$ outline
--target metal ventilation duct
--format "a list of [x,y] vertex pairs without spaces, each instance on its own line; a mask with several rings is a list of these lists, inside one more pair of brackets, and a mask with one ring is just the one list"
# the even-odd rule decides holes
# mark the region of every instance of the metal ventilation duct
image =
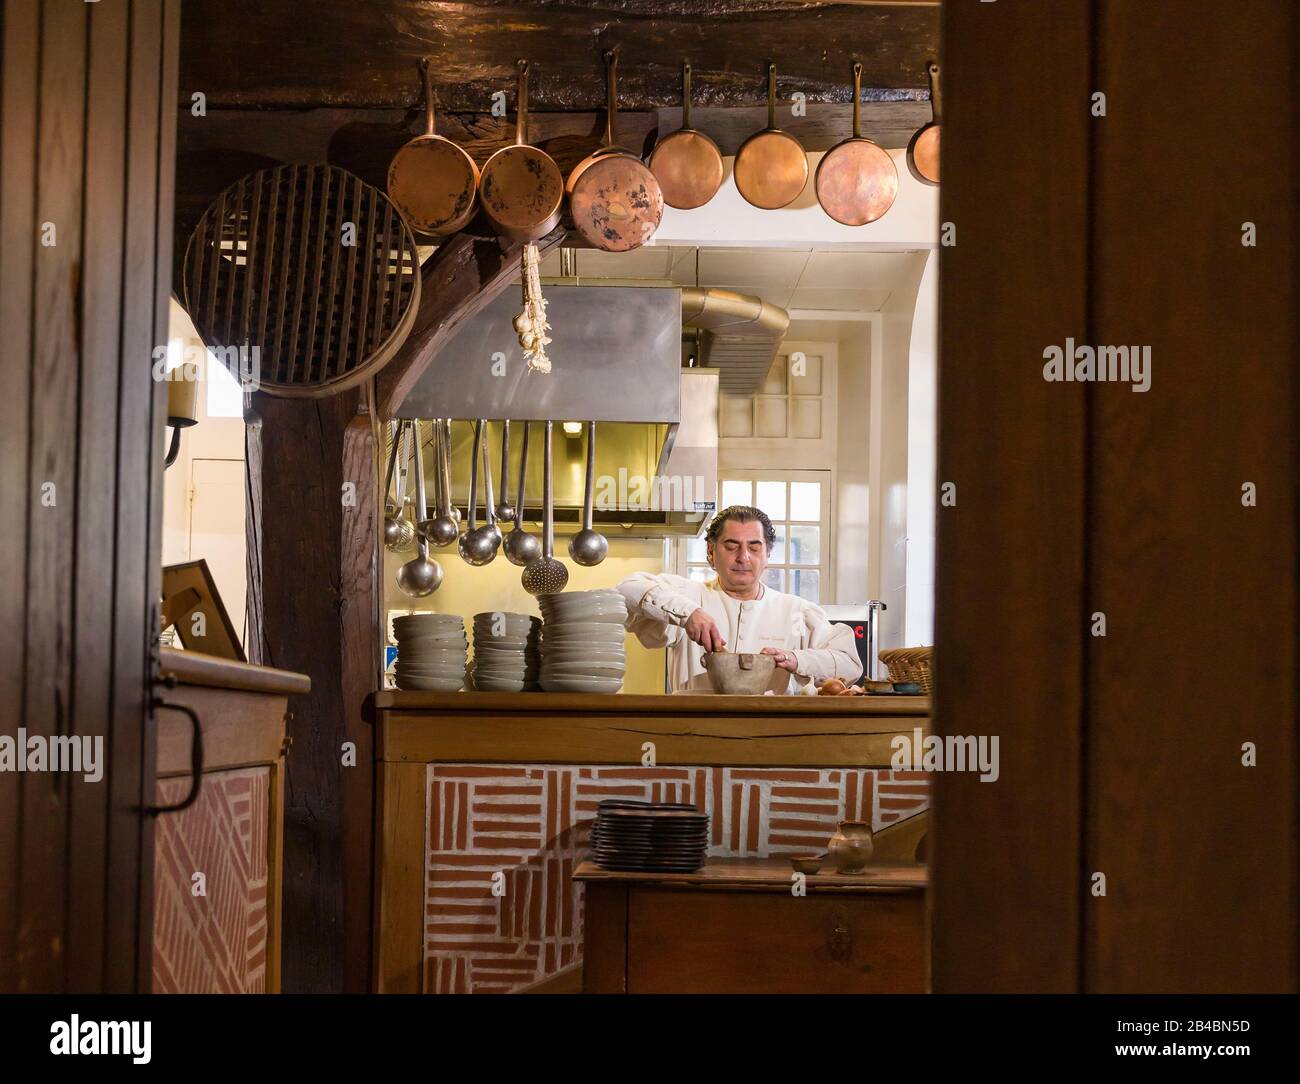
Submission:
[[759,298],[718,289],[685,287],[681,292],[682,326],[699,329],[699,351],[698,364],[719,369],[719,390],[733,395],[752,395],[759,390],[771,367],[789,326],[789,316],[786,311]]

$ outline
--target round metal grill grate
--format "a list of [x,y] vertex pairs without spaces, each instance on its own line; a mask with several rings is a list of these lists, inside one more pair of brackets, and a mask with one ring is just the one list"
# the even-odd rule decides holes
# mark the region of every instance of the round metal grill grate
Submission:
[[358,383],[386,363],[408,335],[420,297],[419,259],[413,234],[384,194],[338,167],[286,165],[248,175],[225,190],[204,213],[188,243],[183,268],[184,304],[207,347],[248,387],[283,396],[323,396]]

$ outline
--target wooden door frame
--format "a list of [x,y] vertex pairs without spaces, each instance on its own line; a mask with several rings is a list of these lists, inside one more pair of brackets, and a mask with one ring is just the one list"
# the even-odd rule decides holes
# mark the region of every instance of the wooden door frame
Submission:
[[157,674],[165,386],[151,372],[156,347],[166,342],[171,255],[175,116],[180,0],[124,0],[100,5],[6,2],[0,12],[3,56],[0,125],[5,170],[0,190],[0,339],[13,354],[0,369],[0,505],[0,561],[15,580],[0,604],[0,621],[8,634],[0,659],[0,714],[6,734],[102,740],[102,778],[95,782],[76,772],[0,772],[0,990],[43,993],[148,991],[151,971],[153,822],[140,808],[154,799],[153,683]]

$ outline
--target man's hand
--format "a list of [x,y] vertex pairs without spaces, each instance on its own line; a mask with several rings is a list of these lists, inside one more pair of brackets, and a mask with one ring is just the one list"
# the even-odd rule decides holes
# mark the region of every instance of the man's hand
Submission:
[[763,654],[775,656],[774,660],[777,667],[796,674],[798,663],[794,652],[789,650],[768,647],[761,650]]
[[724,650],[726,642],[713,619],[701,608],[696,608],[683,626],[687,636],[702,647],[704,651],[709,652]]

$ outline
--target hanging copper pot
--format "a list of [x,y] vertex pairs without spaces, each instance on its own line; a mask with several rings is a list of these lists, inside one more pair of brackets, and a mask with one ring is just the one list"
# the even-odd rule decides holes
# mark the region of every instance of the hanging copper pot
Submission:
[[807,158],[803,147],[795,137],[776,128],[775,120],[776,67],[772,62],[768,66],[768,127],[750,136],[738,150],[733,170],[737,188],[748,203],[763,209],[778,209],[788,205],[798,198],[806,185],[808,170]]
[[387,183],[387,194],[413,228],[428,234],[445,235],[457,232],[469,222],[475,212],[479,172],[470,155],[452,141],[436,133],[436,122],[429,57],[421,61],[425,97],[426,132],[410,141],[397,152],[390,165]]
[[915,179],[924,184],[934,186],[939,184],[940,174],[940,119],[941,115],[940,86],[940,66],[932,61],[926,66],[929,80],[932,118],[931,122],[919,129],[911,138],[908,145],[906,159],[909,171]]
[[690,123],[691,93],[691,64],[683,62],[683,114],[682,127],[658,142],[649,159],[649,165],[662,188],[665,204],[678,209],[693,209],[708,203],[721,186],[724,175],[723,159],[717,144],[705,133],[692,129]]
[[823,156],[816,173],[815,184],[818,199],[828,216],[845,225],[859,226],[878,220],[889,210],[897,196],[898,184],[897,168],[888,152],[873,141],[862,136],[860,130],[860,94],[862,65],[856,62],[853,66],[853,135],[835,146]]
[[496,151],[483,166],[479,182],[479,195],[484,212],[498,234],[516,241],[530,242],[542,238],[558,225],[561,215],[564,192],[564,179],[557,165],[547,153],[527,143],[527,98],[529,62],[521,58],[517,63],[518,77],[515,144]]
[[605,145],[574,168],[566,184],[570,210],[576,229],[593,247],[612,252],[629,251],[638,248],[650,239],[661,221],[664,201],[660,186],[653,172],[636,155],[614,143],[617,105],[617,56],[612,50],[604,54],[607,78],[607,107]]

